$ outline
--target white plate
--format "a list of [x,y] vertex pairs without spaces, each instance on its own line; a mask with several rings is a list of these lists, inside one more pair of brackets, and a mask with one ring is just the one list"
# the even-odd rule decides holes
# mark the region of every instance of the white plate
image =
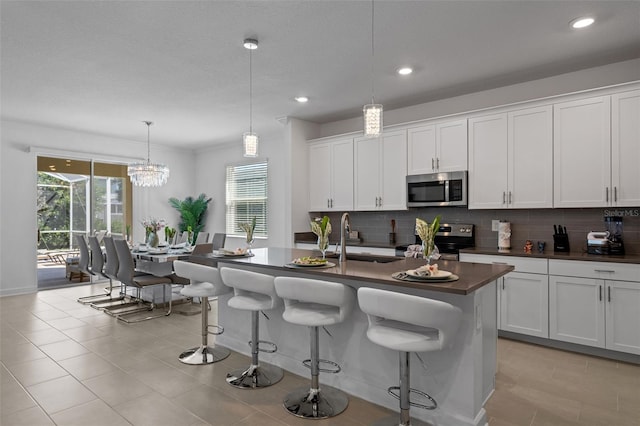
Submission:
[[406,273],[411,276],[415,278],[427,280],[436,279],[443,279],[447,278],[452,275],[452,273],[448,271],[439,270],[437,274],[427,276],[418,274],[415,270],[407,270]]
[[166,254],[168,253],[168,249],[162,249],[158,250],[149,250],[149,254],[155,255],[159,255]]
[[291,262],[291,263],[286,264],[285,266],[298,268],[327,268],[336,267],[335,263],[329,262],[328,262],[321,264],[300,264]]

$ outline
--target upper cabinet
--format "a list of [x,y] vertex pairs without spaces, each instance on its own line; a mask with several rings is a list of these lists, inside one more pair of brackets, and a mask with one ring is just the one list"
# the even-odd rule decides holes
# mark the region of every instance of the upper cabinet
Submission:
[[383,133],[379,138],[356,138],[354,142],[354,206],[356,211],[387,210],[407,210],[406,206],[407,144],[406,130]]
[[469,119],[469,209],[537,208],[549,208],[553,207],[552,172],[553,156],[552,106],[542,106]]
[[561,103],[554,105],[554,207],[600,207],[610,205],[614,194],[611,185],[611,155],[610,100],[609,95]]
[[408,141],[407,174],[412,175],[467,170],[467,119],[453,121],[427,125],[408,129]]
[[326,142],[314,142],[309,145],[309,201],[310,211],[353,211],[353,141],[350,137]]
[[640,90],[633,91],[616,94],[612,96],[612,106],[611,183],[613,190],[612,206],[629,207],[640,206]]

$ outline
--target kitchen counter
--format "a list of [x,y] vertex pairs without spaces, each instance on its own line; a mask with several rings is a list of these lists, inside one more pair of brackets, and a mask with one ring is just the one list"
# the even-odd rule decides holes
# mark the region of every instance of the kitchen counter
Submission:
[[328,258],[329,262],[335,263],[336,266],[329,268],[312,268],[306,267],[289,268],[285,266],[294,259],[306,256],[316,256],[318,252],[309,250],[278,248],[262,248],[253,250],[255,256],[246,258],[221,258],[207,257],[203,259],[198,256],[190,256],[195,262],[213,265],[231,259],[233,263],[262,267],[276,271],[298,272],[310,275],[319,279],[336,280],[356,280],[360,282],[368,282],[401,288],[411,288],[415,289],[466,295],[471,293],[513,270],[513,266],[505,265],[491,265],[441,260],[437,262],[440,270],[451,272],[459,277],[457,281],[438,283],[400,281],[390,277],[393,273],[410,269],[415,269],[425,264],[425,260],[419,259],[398,257],[394,262],[382,263],[352,260],[342,263],[336,258]]
[[[496,368],[497,334],[496,309],[497,279],[513,270],[513,266],[477,264],[449,261],[438,261],[439,269],[450,271],[460,277],[459,281],[440,283],[405,282],[391,278],[392,273],[424,265],[424,260],[399,258],[389,263],[378,263],[350,260],[341,264],[334,258],[328,259],[337,266],[328,268],[291,268],[284,266],[296,258],[319,254],[312,250],[281,248],[262,248],[253,250],[255,256],[246,258],[217,258],[209,256],[191,256],[189,260],[200,263],[249,270],[275,276],[295,276],[343,283],[356,291],[361,287],[373,287],[447,302],[462,309],[462,319],[451,347],[427,354],[428,372],[415,361],[410,380],[413,387],[429,393],[438,403],[438,410],[411,410],[414,418],[442,426],[485,426],[488,421],[484,405],[494,388]],[[387,387],[398,382],[398,353],[372,343],[366,337],[368,323],[367,316],[356,305],[352,313],[343,323],[326,327],[330,335],[320,334],[320,349],[322,358],[331,360],[343,366],[340,374],[320,374],[320,382],[341,389],[347,393],[386,407],[397,412],[398,401],[387,394]],[[277,343],[277,353],[260,353],[261,362],[268,362],[308,379],[309,372],[300,361],[309,357],[309,329],[283,321],[281,307],[267,312],[268,318],[260,318],[260,339]],[[247,341],[251,339],[248,312],[228,307],[229,293],[218,298],[218,323],[225,328],[225,332],[216,337],[216,343],[250,356]]]
[[530,253],[526,253],[521,249],[514,249],[507,251],[498,250],[497,248],[488,248],[476,247],[474,248],[461,249],[461,253],[491,255],[512,256],[538,258],[547,259],[570,260],[606,262],[625,263],[640,264],[640,255],[636,254],[618,255],[595,255],[582,252],[571,252],[567,253],[548,251],[539,254],[535,249]]

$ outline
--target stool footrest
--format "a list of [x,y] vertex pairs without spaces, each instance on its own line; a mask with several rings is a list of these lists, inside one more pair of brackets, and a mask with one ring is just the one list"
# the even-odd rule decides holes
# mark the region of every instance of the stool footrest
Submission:
[[[267,341],[259,340],[258,343],[258,351],[268,353],[273,353],[277,352],[277,346],[275,343]],[[268,348],[262,348],[261,349],[260,344],[271,346]],[[252,341],[248,342],[249,346],[251,346],[252,345]]]
[[[417,404],[419,403],[409,402],[410,406],[412,406],[425,409],[430,410],[437,408],[437,402],[429,395],[425,392],[412,388],[408,390],[410,394],[413,393],[417,394],[427,399],[431,402],[431,405]],[[399,392],[401,387],[397,386],[393,386],[388,388],[388,393],[396,399],[400,400]]]
[[[207,333],[213,335],[220,335],[224,333],[224,329],[222,326],[216,325],[208,325],[208,326]],[[214,327],[216,330],[215,332],[209,331],[208,330],[210,328]]]
[[[332,361],[321,359],[320,358],[319,363],[320,364],[327,364],[335,368],[328,369],[330,368],[319,368],[318,370],[321,372],[336,374],[340,372],[342,370],[341,369],[340,365]],[[302,361],[303,365],[308,368],[311,369],[311,359],[306,359]]]

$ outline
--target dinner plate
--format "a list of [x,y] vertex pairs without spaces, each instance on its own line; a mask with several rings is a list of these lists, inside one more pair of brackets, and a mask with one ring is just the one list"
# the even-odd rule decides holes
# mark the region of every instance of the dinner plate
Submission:
[[168,253],[168,249],[161,249],[157,250],[149,250],[149,254],[155,255],[159,255],[166,254]]
[[331,262],[327,262],[322,264],[300,264],[292,262],[285,265],[286,267],[301,268],[326,268],[335,267],[336,265],[337,264]]
[[414,270],[407,270],[406,273],[410,276],[414,278],[428,280],[440,280],[445,279],[451,276],[452,274],[451,272],[447,271],[440,270],[434,275],[428,275],[428,276],[417,274],[419,273]]

